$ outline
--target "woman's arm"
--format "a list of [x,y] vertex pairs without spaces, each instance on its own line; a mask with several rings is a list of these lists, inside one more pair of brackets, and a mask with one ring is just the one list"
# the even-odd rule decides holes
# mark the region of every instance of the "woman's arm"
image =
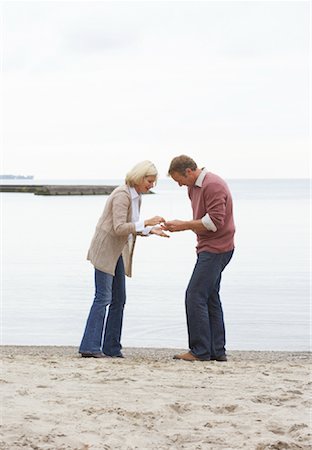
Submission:
[[136,232],[135,225],[133,222],[128,222],[129,209],[131,206],[131,201],[127,193],[121,191],[115,195],[115,196],[112,200],[112,208],[113,224],[113,228],[117,236],[121,236],[128,235]]

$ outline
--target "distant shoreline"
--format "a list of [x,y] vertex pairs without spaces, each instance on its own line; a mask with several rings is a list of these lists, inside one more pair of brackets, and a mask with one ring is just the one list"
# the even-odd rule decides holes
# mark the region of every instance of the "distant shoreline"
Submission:
[[19,175],[4,174],[0,175],[0,180],[16,180],[14,179],[30,180],[34,179],[34,176],[32,175]]

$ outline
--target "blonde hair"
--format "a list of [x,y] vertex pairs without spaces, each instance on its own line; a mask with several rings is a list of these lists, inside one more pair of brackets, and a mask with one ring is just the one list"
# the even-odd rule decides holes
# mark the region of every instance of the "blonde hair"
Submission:
[[135,165],[127,174],[125,180],[125,182],[128,186],[133,187],[141,182],[145,177],[150,176],[156,177],[156,182],[157,180],[158,174],[157,170],[155,166],[151,161],[145,160]]

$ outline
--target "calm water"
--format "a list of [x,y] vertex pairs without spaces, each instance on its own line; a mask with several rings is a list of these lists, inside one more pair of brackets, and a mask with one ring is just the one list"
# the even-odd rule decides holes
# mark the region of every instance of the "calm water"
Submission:
[[[230,264],[224,273],[221,293],[226,321],[228,349],[285,350],[309,350],[309,185],[307,180],[228,180],[235,201],[236,251]],[[2,245],[3,249],[2,326],[2,344],[51,345],[79,345],[85,322],[93,298],[93,268],[85,257],[95,226],[106,200],[105,196],[50,197],[11,193],[2,195]],[[157,237],[138,238],[134,262],[134,277],[127,280],[127,300],[123,333],[123,346],[173,347],[188,348],[184,308],[184,292],[195,262],[195,235],[191,232],[172,234],[170,240]],[[157,195],[144,196],[141,213],[142,218],[158,214],[168,219],[191,219],[191,211],[185,188],[179,188],[170,180],[162,180],[155,190]],[[120,182],[100,180],[101,183],[114,184]]]

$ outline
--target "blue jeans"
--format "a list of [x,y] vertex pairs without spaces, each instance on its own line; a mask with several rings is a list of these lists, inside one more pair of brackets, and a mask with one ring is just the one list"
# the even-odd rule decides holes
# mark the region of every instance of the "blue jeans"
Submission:
[[117,263],[114,276],[96,269],[95,270],[95,296],[93,304],[92,304],[79,350],[80,353],[97,353],[102,352],[110,356],[116,356],[121,354],[122,347],[120,343],[123,318],[123,312],[126,299],[125,280],[125,271],[122,256],[120,256]]
[[225,355],[225,331],[222,307],[219,294],[221,278],[221,274],[233,255],[233,251],[219,254],[204,252],[199,253],[195,267],[186,292],[186,299],[185,299],[190,352],[202,360],[207,360]]

